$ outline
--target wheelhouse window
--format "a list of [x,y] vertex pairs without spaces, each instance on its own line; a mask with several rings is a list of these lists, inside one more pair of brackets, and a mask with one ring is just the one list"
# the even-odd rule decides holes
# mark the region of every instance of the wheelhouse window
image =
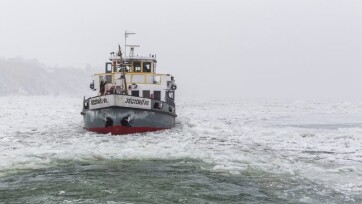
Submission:
[[143,62],[143,72],[151,72],[151,63],[149,62]]
[[125,65],[126,71],[127,72],[131,72],[131,66],[129,65]]
[[141,63],[139,62],[133,62],[134,72],[141,72]]
[[129,72],[129,68],[128,70],[127,66],[120,66],[122,67],[118,67],[117,72],[124,72],[122,71],[126,72]]

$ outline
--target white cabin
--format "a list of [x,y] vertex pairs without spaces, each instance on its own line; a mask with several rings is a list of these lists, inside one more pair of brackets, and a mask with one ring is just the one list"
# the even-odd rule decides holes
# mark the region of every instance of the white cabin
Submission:
[[[117,94],[122,94],[145,98],[148,98],[168,103],[174,106],[174,102],[176,86],[174,78],[169,74],[157,74],[156,69],[157,59],[152,55],[149,57],[138,57],[130,56],[122,59],[120,56],[116,56],[113,54],[110,59],[111,62],[107,62],[105,65],[105,73],[102,73],[93,75],[93,81],[90,86],[92,90],[97,91],[98,95]],[[101,89],[102,83],[106,84],[104,90]],[[125,75],[125,81],[124,83],[123,75]]]

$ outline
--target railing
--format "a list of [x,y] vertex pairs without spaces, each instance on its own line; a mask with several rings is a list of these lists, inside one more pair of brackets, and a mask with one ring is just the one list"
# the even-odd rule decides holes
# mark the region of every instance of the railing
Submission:
[[[148,56],[150,57],[144,56],[128,56],[123,58],[124,61],[128,60],[132,59],[130,60],[134,59],[145,60],[155,60],[157,59],[155,55],[151,56]],[[112,56],[109,58],[112,62],[112,60],[120,60],[121,58],[117,56]]]
[[[165,75],[163,74],[156,74],[150,73],[144,74],[146,73],[132,72],[127,72],[126,75],[126,80],[128,84],[133,84],[131,83],[140,84],[149,84],[160,85],[161,83],[162,75]],[[108,76],[110,76],[112,79],[112,83],[114,83],[117,75],[121,76],[123,74],[119,73],[102,73],[98,74],[94,74],[97,76],[102,76],[106,78]]]

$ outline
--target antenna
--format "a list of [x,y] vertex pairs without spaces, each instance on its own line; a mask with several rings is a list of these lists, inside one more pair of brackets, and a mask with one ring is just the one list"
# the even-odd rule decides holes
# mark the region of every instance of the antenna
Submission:
[[128,32],[126,29],[125,31],[125,56],[128,56],[126,54],[127,40],[127,39],[129,35],[133,35],[137,33]]

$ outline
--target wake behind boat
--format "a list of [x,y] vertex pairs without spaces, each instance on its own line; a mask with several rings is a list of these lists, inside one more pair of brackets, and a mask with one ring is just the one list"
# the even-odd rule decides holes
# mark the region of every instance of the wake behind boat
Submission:
[[[83,110],[81,113],[84,119],[84,127],[88,130],[100,133],[110,133],[115,135],[135,133],[160,130],[174,127],[176,114],[175,105],[175,96],[176,84],[173,76],[169,74],[160,74],[156,73],[156,66],[157,62],[155,54],[148,57],[139,57],[134,55],[134,49],[140,46],[134,45],[127,45],[125,40],[125,56],[124,58],[120,46],[117,53],[111,52],[110,62],[106,62],[105,67],[105,73],[101,73],[93,75],[93,80],[90,85],[91,89],[96,92],[95,96],[83,100]],[[130,35],[135,33],[125,32],[125,39]],[[129,56],[126,55],[126,48],[130,49]]]

